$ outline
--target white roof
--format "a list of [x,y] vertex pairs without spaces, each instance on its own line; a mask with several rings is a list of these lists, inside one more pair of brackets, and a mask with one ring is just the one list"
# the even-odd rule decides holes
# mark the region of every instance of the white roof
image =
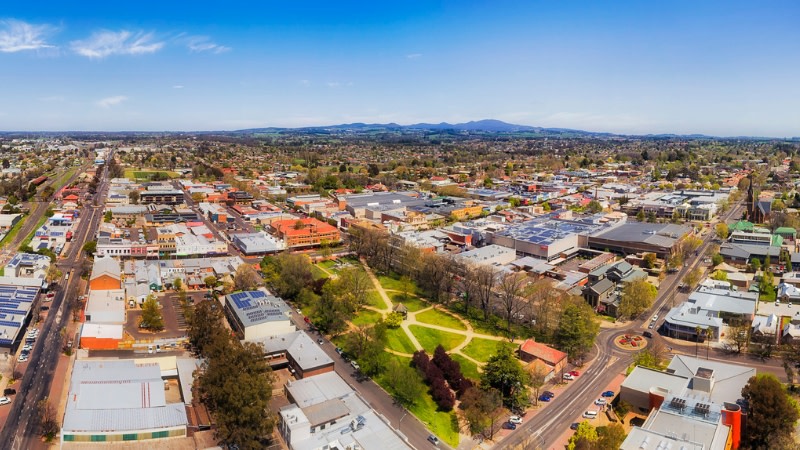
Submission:
[[111,339],[122,339],[123,335],[123,324],[100,324],[87,322],[82,325],[81,333],[81,337],[87,337]]

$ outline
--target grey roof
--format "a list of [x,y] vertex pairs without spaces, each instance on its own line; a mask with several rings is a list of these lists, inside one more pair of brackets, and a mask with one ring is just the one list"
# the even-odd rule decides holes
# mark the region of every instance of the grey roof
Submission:
[[594,233],[604,228],[604,226],[589,222],[552,219],[548,217],[542,217],[518,224],[510,226],[497,233],[498,236],[507,236],[516,240],[526,242],[542,245],[549,245],[561,239],[577,234],[589,234]]
[[286,351],[302,370],[309,370],[333,364],[333,360],[303,331],[297,331],[292,333],[266,338],[257,339],[253,342],[259,343],[264,347],[266,355]]
[[628,389],[638,392],[647,393],[654,387],[662,388],[673,393],[680,393],[689,385],[689,378],[685,376],[661,371],[640,366],[636,366],[623,382],[621,386]]
[[79,360],[74,364],[64,420],[62,428],[64,432],[112,432],[146,430],[186,426],[188,422],[184,403],[166,404],[163,382],[158,363],[146,364],[136,364],[133,360],[101,361]]
[[353,391],[339,375],[334,372],[328,372],[294,381],[287,382],[286,389],[289,395],[296,404],[302,408],[327,400],[344,397]]
[[761,257],[765,257],[768,255],[773,258],[778,258],[780,255],[780,247],[778,246],[734,243],[723,243],[720,247],[720,255],[727,258],[749,259],[754,256]]
[[682,237],[692,230],[688,227],[683,225],[631,222],[633,223],[625,223],[611,228],[595,235],[597,238],[616,241],[645,243],[651,245],[662,247],[670,248]]
[[194,376],[195,370],[199,370],[202,364],[201,359],[178,357],[176,359],[176,363],[180,384],[184,404],[188,405],[192,405],[193,396],[192,389],[194,381]]
[[310,424],[312,427],[338,419],[348,415],[349,413],[349,409],[341,399],[335,398],[318,403],[304,408],[303,411],[308,419]]
[[589,289],[593,291],[598,294],[602,294],[614,288],[614,283],[606,278],[604,278],[599,281],[591,286]]
[[230,308],[237,316],[244,327],[255,325],[267,322],[288,321],[289,319],[288,314],[290,310],[288,306],[282,299],[268,294],[263,291],[258,290],[254,291],[248,291],[238,292],[226,295],[226,301]]
[[388,204],[400,206],[406,206],[412,204],[424,204],[426,201],[413,196],[417,193],[411,192],[377,192],[379,193],[355,194],[340,197],[345,200],[348,207],[357,208],[362,208],[371,206],[386,205]]
[[713,371],[714,384],[710,394],[702,393],[709,396],[711,400],[718,403],[727,402],[733,402],[741,397],[741,391],[751,377],[756,375],[755,368],[711,360],[701,359],[685,355],[675,355],[667,368],[675,374],[689,378],[693,377],[697,374],[699,369],[709,369]]

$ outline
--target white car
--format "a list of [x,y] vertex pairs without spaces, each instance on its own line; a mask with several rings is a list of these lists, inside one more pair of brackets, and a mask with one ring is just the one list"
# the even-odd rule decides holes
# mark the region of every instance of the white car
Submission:
[[9,397],[0,397],[0,405],[6,405],[11,403],[11,401]]
[[514,415],[512,417],[511,415],[508,421],[508,422],[512,423],[516,425],[519,425],[523,423],[523,421],[521,417]]
[[599,406],[603,406],[607,404],[607,403],[606,399],[602,398],[600,398],[595,400],[594,404]]
[[20,355],[18,358],[18,362],[26,362],[28,359],[28,357],[23,355]]
[[569,381],[574,380],[575,378],[574,376],[568,373],[566,373],[563,375],[563,379]]
[[24,351],[31,351],[33,347],[32,346],[31,344],[27,344],[21,349]]

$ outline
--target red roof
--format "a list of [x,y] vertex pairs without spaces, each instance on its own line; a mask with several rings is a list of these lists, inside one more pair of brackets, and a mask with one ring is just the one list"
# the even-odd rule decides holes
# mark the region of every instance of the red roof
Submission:
[[[290,219],[271,222],[271,226],[282,234],[295,236],[299,235],[310,234],[314,232],[318,234],[337,232],[337,228],[325,222],[323,222],[313,218],[307,218],[303,219]],[[305,227],[301,229],[296,229],[295,226],[298,220],[302,222]]]
[[543,344],[535,342],[534,340],[528,338],[520,347],[520,351],[553,365],[558,363],[566,358],[567,354]]

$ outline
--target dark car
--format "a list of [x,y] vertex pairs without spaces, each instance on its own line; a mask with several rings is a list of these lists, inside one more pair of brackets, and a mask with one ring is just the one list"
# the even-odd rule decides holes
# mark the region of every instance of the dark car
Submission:
[[439,442],[439,438],[432,434],[428,436],[427,440],[435,445],[437,445],[438,447]]
[[41,311],[47,311],[51,308],[48,306],[41,306]]
[[642,333],[644,337],[648,338],[652,338],[653,336],[651,331],[645,331]]
[[550,402],[552,398],[552,397],[543,394],[539,396],[539,401],[546,402]]
[[14,395],[16,394],[16,390],[13,388],[6,388],[4,391],[3,395],[5,396]]
[[571,430],[577,430],[577,429],[579,426],[579,422],[575,422],[571,424],[570,427]]
[[515,430],[517,427],[517,425],[511,422],[504,422],[502,427],[505,429]]
[[556,396],[555,395],[553,392],[549,391],[545,391],[541,394],[552,398]]
[[601,394],[602,397],[614,397],[615,395],[614,391],[608,390],[610,391],[606,391]]

